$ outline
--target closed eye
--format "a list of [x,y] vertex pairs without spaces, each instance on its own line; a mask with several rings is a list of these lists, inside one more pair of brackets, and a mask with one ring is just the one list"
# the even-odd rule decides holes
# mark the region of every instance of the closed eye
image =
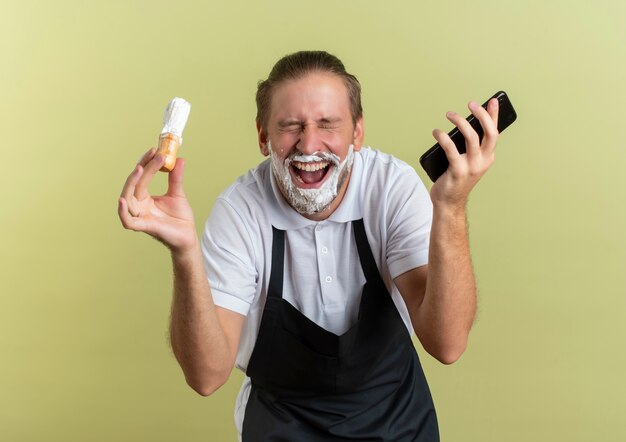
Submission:
[[302,130],[303,126],[300,124],[288,124],[290,125],[281,126],[279,129],[281,132],[286,133],[300,132]]
[[293,131],[297,130],[298,131],[302,129],[302,126],[300,125],[290,125],[285,128],[285,130],[289,131]]
[[328,130],[338,129],[340,125],[341,120],[338,118],[324,118],[318,121],[318,127],[324,129],[330,129]]
[[295,120],[285,120],[287,121],[282,121],[278,123],[279,130],[282,132],[289,133],[298,132],[302,130],[304,125],[303,122]]

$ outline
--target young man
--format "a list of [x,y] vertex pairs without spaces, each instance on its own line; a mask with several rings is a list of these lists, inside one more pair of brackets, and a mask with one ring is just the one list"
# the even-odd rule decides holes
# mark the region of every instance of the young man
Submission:
[[162,241],[171,251],[175,275],[171,325],[171,344],[189,385],[201,395],[209,395],[226,381],[234,365],[247,373],[236,404],[235,421],[243,441],[296,440],[354,440],[439,441],[436,415],[428,387],[409,335],[414,331],[427,352],[445,364],[453,363],[464,352],[475,312],[476,292],[468,245],[465,206],[470,191],[492,163],[497,136],[497,100],[491,100],[486,111],[474,101],[468,106],[485,130],[482,142],[463,117],[450,112],[446,115],[465,135],[467,154],[460,155],[446,133],[436,130],[432,134],[445,150],[451,165],[428,192],[410,166],[388,155],[363,146],[363,121],[359,84],[336,57],[326,53],[306,51],[288,55],[279,61],[257,91],[257,128],[260,151],[270,158],[239,179],[217,199],[200,243],[196,237],[193,215],[182,189],[184,162],[181,158],[169,176],[168,192],[162,196],[150,196],[146,188],[164,159],[149,150],[126,181],[119,203],[119,215],[125,228],[145,232]]

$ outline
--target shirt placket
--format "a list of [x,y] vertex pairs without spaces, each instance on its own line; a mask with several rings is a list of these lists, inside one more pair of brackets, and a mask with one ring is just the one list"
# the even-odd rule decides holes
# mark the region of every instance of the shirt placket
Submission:
[[315,234],[316,252],[319,280],[321,290],[322,301],[325,306],[333,305],[336,301],[333,296],[337,282],[335,255],[331,251],[331,246],[330,229],[323,223],[319,223],[315,228]]

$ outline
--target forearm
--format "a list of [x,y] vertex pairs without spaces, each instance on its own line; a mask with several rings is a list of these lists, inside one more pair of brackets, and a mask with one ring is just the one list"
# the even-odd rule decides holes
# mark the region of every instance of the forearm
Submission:
[[445,363],[450,363],[458,359],[465,349],[469,333],[475,316],[476,306],[476,288],[469,247],[465,207],[452,208],[435,204],[433,214],[429,255],[428,273],[425,294],[418,312],[418,319],[420,339],[429,352]]
[[458,128],[465,140],[465,153],[461,154],[450,137],[442,130],[434,130],[433,135],[445,152],[449,164],[447,169],[435,182],[430,191],[433,208],[429,261],[423,300],[416,302],[417,320],[413,323],[421,342],[428,351],[444,363],[454,362],[464,352],[476,310],[476,287],[470,255],[465,206],[471,191],[493,163],[496,143],[498,136],[498,100],[494,98],[488,101],[487,110],[474,101],[467,104],[474,117],[479,121],[483,131],[483,140],[465,118],[454,112],[449,112],[445,115]]
[[233,367],[234,351],[230,348],[223,328],[220,323],[203,266],[199,243],[190,249],[172,254],[174,273],[174,284],[170,328],[170,338],[173,351],[184,373],[188,384],[201,395],[208,395],[225,382]]

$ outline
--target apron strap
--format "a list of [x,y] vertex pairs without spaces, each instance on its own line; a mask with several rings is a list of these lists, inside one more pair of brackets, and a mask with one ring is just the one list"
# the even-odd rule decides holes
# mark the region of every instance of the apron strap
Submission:
[[284,231],[276,228],[272,226],[273,232],[272,255],[271,271],[268,291],[268,297],[274,297],[272,298],[282,299],[283,287],[284,263]]
[[355,239],[362,269],[367,281],[373,282],[376,281],[382,281],[366,235],[363,219],[360,219],[352,221]]

